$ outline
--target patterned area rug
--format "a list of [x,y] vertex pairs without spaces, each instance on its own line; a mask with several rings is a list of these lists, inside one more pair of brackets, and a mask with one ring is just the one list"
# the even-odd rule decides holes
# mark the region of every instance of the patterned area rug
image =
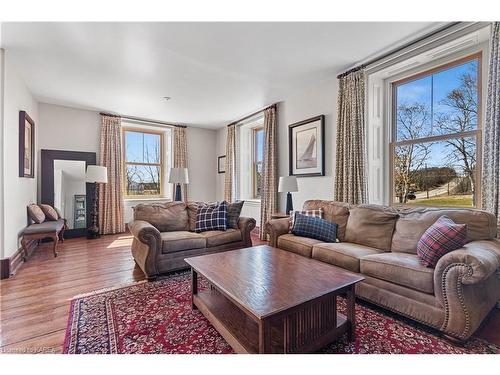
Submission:
[[[190,275],[186,273],[179,273],[157,282],[144,282],[114,289],[98,291],[89,294],[76,297],[72,300],[64,347],[64,353],[76,354],[83,353],[233,353],[231,348],[199,311],[192,311],[190,303]],[[345,338],[324,348],[320,353],[392,353],[396,354],[431,353],[500,353],[499,347],[472,337],[464,347],[456,346],[424,327],[363,303],[356,303],[356,341],[348,342]],[[340,310],[344,308],[341,300]]]

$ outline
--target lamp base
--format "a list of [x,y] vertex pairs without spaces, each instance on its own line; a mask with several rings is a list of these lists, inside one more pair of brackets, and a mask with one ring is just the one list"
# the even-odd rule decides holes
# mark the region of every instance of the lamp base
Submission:
[[87,239],[95,239],[100,237],[99,229],[98,224],[98,184],[94,182],[94,200],[92,208],[91,217],[91,223],[89,227],[87,229]]
[[181,184],[177,183],[179,184],[176,184],[175,193],[175,201],[182,201],[182,191]]
[[287,192],[286,210],[285,214],[289,215],[291,210],[292,212],[293,210],[292,196],[290,192]]

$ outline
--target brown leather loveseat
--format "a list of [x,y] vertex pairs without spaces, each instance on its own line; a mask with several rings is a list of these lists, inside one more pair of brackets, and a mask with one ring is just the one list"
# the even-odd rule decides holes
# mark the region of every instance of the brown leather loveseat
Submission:
[[[326,220],[338,223],[338,243],[326,243],[313,239],[295,236],[289,232],[288,219],[275,219],[266,223],[271,245],[328,263],[363,275],[365,279],[356,286],[356,295],[361,298],[440,330],[450,337],[463,341],[472,335],[500,298],[500,280],[498,272],[500,265],[500,241],[496,238],[497,222],[494,215],[476,209],[400,208],[372,205],[349,206],[348,204],[330,201],[312,200],[304,202],[304,210],[322,208]],[[416,246],[423,233],[442,215],[446,215],[456,222],[467,224],[467,244],[462,248],[447,254],[440,259],[435,268],[428,268],[421,265],[416,253]]]
[[189,267],[183,258],[213,253],[252,246],[250,234],[256,224],[255,219],[240,217],[238,223],[238,228],[230,228],[225,231],[210,231],[199,233],[195,233],[197,202],[191,202],[187,205],[183,202],[169,202],[165,203],[141,204],[134,207],[134,220],[128,224],[129,229],[134,237],[132,245],[132,254],[135,260],[149,280],[154,279],[161,274]]

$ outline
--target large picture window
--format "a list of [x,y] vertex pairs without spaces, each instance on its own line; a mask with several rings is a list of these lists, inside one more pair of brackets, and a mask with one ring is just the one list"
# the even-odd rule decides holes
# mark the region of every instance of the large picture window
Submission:
[[124,193],[126,198],[142,197],[161,197],[163,189],[163,162],[164,148],[163,133],[140,129],[136,129],[124,128],[123,133],[124,187]]
[[476,207],[478,200],[480,177],[478,164],[480,160],[480,109],[481,55],[474,55],[426,72],[393,83],[393,127],[391,147],[392,173],[392,203],[399,204],[438,206]]
[[253,174],[252,178],[253,182],[253,198],[260,199],[262,191],[263,153],[264,131],[263,127],[253,128]]

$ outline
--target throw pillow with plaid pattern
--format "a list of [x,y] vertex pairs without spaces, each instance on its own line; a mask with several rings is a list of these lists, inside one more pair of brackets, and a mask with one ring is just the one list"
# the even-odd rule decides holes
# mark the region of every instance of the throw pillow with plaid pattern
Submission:
[[227,209],[228,207],[227,202],[224,201],[219,203],[203,204],[198,206],[196,216],[196,222],[195,231],[199,233],[200,232],[216,230],[226,231],[227,227]]
[[417,254],[421,264],[427,267],[434,268],[441,257],[447,253],[458,249],[464,246],[466,242],[467,230],[467,224],[457,224],[447,216],[443,215],[432,225],[424,232],[417,245]]
[[298,236],[311,238],[320,240],[326,242],[336,242],[338,225],[333,222],[316,217],[308,216],[298,213],[295,216],[294,225],[292,229],[292,234]]
[[295,216],[297,213],[300,214],[313,217],[323,218],[323,211],[320,207],[319,209],[304,210],[298,211],[300,210],[294,211],[290,211],[289,230],[290,233],[292,229],[294,224]]

